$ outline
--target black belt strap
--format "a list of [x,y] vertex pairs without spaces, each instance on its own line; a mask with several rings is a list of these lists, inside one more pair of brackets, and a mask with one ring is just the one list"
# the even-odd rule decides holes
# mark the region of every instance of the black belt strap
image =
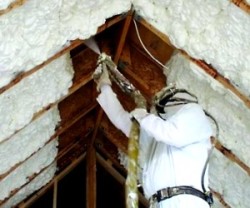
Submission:
[[192,187],[188,186],[177,186],[173,187],[169,187],[162,189],[158,191],[152,196],[154,200],[156,200],[159,202],[163,200],[171,198],[171,197],[183,194],[188,194],[193,195],[199,197],[204,200],[210,205],[213,204],[213,198],[211,193],[210,192],[206,193],[204,193],[201,191]]

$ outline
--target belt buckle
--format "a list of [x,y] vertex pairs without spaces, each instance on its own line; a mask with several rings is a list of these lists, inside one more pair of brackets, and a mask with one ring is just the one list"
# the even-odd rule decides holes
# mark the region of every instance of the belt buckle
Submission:
[[157,201],[159,202],[163,200],[171,197],[170,189],[168,186],[167,188],[159,190],[158,192],[157,190]]

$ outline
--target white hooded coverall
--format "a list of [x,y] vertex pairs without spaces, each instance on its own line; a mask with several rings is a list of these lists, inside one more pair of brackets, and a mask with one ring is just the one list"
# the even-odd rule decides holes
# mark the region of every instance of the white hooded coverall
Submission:
[[[210,136],[212,136],[212,129],[209,122],[202,109],[198,104],[194,103],[184,105],[176,112],[165,120],[153,114],[148,114],[139,121],[141,131],[140,134],[140,145],[139,162],[141,169],[140,178],[146,199],[148,199],[159,190],[165,188],[175,186],[191,186],[202,191],[201,184],[201,179],[202,173],[208,154],[208,152],[211,147]],[[103,85],[97,100],[112,123],[128,137],[132,123],[130,113],[124,110],[116,95],[112,90],[111,86],[107,85]],[[182,194],[162,201],[157,203],[153,205],[160,208],[209,208],[208,203],[196,196],[186,194]],[[208,176],[206,171],[204,184],[208,191]]]

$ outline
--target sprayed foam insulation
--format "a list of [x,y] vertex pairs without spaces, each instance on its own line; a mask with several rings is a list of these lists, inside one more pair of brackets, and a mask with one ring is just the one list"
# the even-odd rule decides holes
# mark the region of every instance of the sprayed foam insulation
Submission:
[[38,111],[61,98],[63,96],[67,94],[69,88],[72,84],[73,71],[72,67],[72,63],[70,58],[68,54],[67,54],[47,65],[42,69],[35,73],[27,77],[4,93],[0,94],[0,141],[2,141],[13,134],[16,131],[22,128],[32,120],[34,113],[38,112]]
[[250,55],[249,51],[250,45],[250,15],[245,12],[230,1],[228,0],[215,0],[211,1],[207,0],[203,1],[199,0],[190,1],[182,0],[177,0],[173,1],[169,0],[165,1],[161,0],[135,0],[133,1],[136,11],[149,22],[162,32],[166,34],[170,39],[172,44],[178,48],[185,50],[188,54],[197,59],[205,60],[206,63],[210,64],[219,71],[222,75],[230,80],[241,92],[250,97],[249,91],[250,81]]
[[17,164],[24,161],[26,159],[39,149],[43,147],[45,144],[51,137],[54,133],[57,125],[60,120],[59,112],[56,106],[50,110],[45,113],[26,127],[20,131],[12,137],[0,145],[0,175],[4,174]]
[[[219,126],[219,140],[226,148],[230,150],[243,162],[250,167],[250,160],[249,149],[250,143],[249,139],[250,131],[249,127],[250,111],[239,98],[235,96],[232,92],[224,88],[220,83],[209,76],[194,63],[178,52],[170,60],[167,64],[167,69],[163,72],[168,76],[167,83],[175,83],[178,88],[184,88],[197,96],[200,103],[206,111],[210,113],[216,120]],[[220,193],[228,203],[232,204],[243,203],[238,201],[244,199],[246,204],[250,201],[246,199],[245,200],[242,191],[248,189],[250,182],[247,172],[234,163],[225,158],[220,157],[221,161],[220,162],[215,155],[210,162],[210,179],[211,187]],[[244,175],[244,177],[239,180],[237,178],[237,174]],[[231,206],[234,207],[248,207],[247,206],[240,206]],[[226,180],[225,178],[225,174],[227,174]],[[224,194],[226,190],[228,194]],[[229,185],[232,189],[228,188]]]
[[[210,183],[211,188],[217,192],[222,193],[224,200],[230,207],[245,208],[249,207],[250,201],[249,194],[250,196],[250,178],[248,174],[244,171],[236,164],[224,157],[221,152],[215,150],[212,157],[213,165],[218,168],[210,168],[209,175],[213,179]],[[215,207],[223,207],[219,205]]]
[[44,186],[51,181],[57,169],[56,163],[54,162],[47,168],[43,171],[30,182],[21,189],[13,196],[8,199],[1,207],[2,208],[8,208],[12,207],[16,205],[22,201],[35,191],[39,190],[40,188]]
[[[131,6],[130,0],[111,0],[108,2],[104,0],[73,0],[69,1],[65,0],[28,0],[23,5],[4,15],[0,16],[0,39],[5,41],[0,41],[0,87],[4,86],[8,83],[21,72],[27,71],[40,64],[56,53],[69,43],[70,40],[78,39],[86,39],[96,33],[98,26],[102,25],[106,19],[112,16],[129,10]],[[7,35],[9,34],[19,34],[17,35]]]
[[29,182],[29,177],[32,177],[33,175],[38,173],[43,169],[48,166],[54,161],[58,151],[57,147],[58,143],[57,139],[54,139],[35,154],[27,160],[20,166],[19,166],[9,174],[0,181],[0,200],[3,200],[10,195],[11,191],[13,191],[19,188],[28,182]]
[[1,0],[0,3],[0,10],[4,10],[4,9],[8,8],[8,6],[12,3],[16,1],[17,0]]
[[242,101],[229,90],[223,87],[220,83],[209,76],[201,69],[199,69],[199,66],[192,62],[178,52],[168,63],[169,67],[171,70],[170,74],[166,69],[164,73],[168,74],[168,83],[176,83],[177,87],[184,88],[193,93],[199,98],[199,102],[203,107],[207,111],[215,118],[219,125],[219,140],[226,148],[231,150],[235,154],[246,164],[250,167],[250,157],[248,148],[250,144],[249,138],[250,132],[249,126],[250,114],[250,109],[248,109]]

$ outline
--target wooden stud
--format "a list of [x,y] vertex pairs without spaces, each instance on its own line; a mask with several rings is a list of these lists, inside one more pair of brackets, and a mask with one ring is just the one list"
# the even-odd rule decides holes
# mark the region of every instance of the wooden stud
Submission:
[[[101,155],[97,153],[97,160],[101,165],[101,166],[105,168],[105,170],[109,172],[115,179],[116,180],[121,184],[125,185],[125,178],[109,164],[109,162],[104,159]],[[143,195],[139,192],[139,200],[145,207],[149,207],[149,203]]]
[[54,185],[55,181],[59,181],[63,178],[70,172],[86,158],[86,154],[83,154],[73,162],[64,170],[59,174],[52,179],[52,181],[42,188],[34,195],[30,198],[23,202],[17,207],[21,208],[25,208],[30,206],[39,198],[46,193],[49,188]]
[[134,12],[130,11],[127,16],[125,20],[125,22],[121,32],[121,34],[118,45],[114,59],[114,62],[117,64],[119,60],[121,54],[126,40],[127,35],[131,22],[131,21],[133,17],[133,13]]
[[101,108],[98,113],[98,114],[94,131],[91,139],[89,142],[88,148],[87,151],[87,160],[86,171],[87,175],[86,180],[86,203],[86,207],[96,208],[96,183],[97,185],[96,178],[96,152],[94,147],[94,143],[98,130],[103,114],[103,110]]
[[53,208],[57,208],[57,202],[58,188],[58,181],[59,180],[55,179],[53,189]]
[[232,2],[233,3],[237,6],[241,8],[241,9],[249,14],[250,14],[250,5],[244,0],[231,0]]
[[17,8],[23,5],[27,0],[16,0],[10,4],[6,9],[0,10],[0,16],[9,12],[16,8]]

